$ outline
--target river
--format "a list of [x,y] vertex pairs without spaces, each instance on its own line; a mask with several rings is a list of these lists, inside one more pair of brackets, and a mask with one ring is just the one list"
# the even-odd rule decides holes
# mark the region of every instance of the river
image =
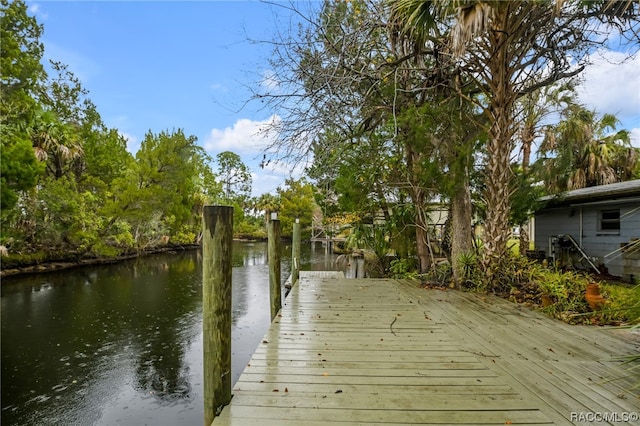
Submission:
[[[63,271],[4,278],[1,287],[1,424],[9,425],[201,425],[203,420],[202,353],[202,266],[200,249],[145,257],[112,265],[86,267]],[[232,375],[234,384],[269,325],[269,291],[266,243],[233,243]],[[323,246],[302,245],[302,270],[329,270],[334,268],[334,256],[325,253]],[[290,246],[283,244],[282,281],[290,274]]]

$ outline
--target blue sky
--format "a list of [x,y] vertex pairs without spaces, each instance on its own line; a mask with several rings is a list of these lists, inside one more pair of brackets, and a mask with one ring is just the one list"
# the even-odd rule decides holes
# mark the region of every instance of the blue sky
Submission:
[[187,135],[194,135],[212,156],[227,149],[238,153],[254,172],[254,195],[274,191],[290,174],[288,168],[275,165],[266,171],[257,167],[266,141],[256,135],[261,125],[271,120],[270,114],[251,104],[241,108],[250,95],[245,85],[257,82],[267,76],[266,60],[270,49],[268,45],[249,42],[248,38],[259,40],[270,40],[278,22],[286,13],[285,9],[254,1],[235,1],[153,2],[139,1],[117,2],[43,2],[28,2],[31,12],[44,27],[45,60],[51,59],[63,62],[80,79],[107,126],[116,128],[127,138],[130,151],[135,152],[146,133],[182,128]]
[[[246,85],[255,84],[269,75],[268,61],[269,45],[250,43],[247,39],[270,40],[279,25],[288,25],[285,9],[256,1],[159,1],[117,1],[87,2],[29,1],[30,11],[44,27],[45,58],[63,62],[80,79],[107,126],[117,128],[128,140],[129,149],[134,153],[147,131],[157,132],[182,128],[187,135],[194,135],[211,155],[227,150],[237,152],[253,172],[253,195],[272,192],[291,174],[290,167],[274,163],[267,170],[257,167],[266,141],[257,135],[259,128],[273,118],[269,112],[259,110],[256,105],[241,106],[250,95]],[[635,146],[640,146],[640,57],[619,65],[622,55],[615,52],[603,52],[593,57],[594,65],[585,71],[586,82],[580,93],[582,102],[598,111],[616,114],[624,122],[622,127],[632,131]]]

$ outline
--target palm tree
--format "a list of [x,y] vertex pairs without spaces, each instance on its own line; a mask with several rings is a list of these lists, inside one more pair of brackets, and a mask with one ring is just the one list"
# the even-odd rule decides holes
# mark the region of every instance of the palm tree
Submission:
[[278,197],[268,193],[266,193],[261,195],[255,200],[253,208],[256,213],[260,212],[264,212],[265,223],[268,224],[270,220],[270,214],[280,209],[280,201]]
[[35,155],[38,160],[46,163],[46,171],[56,179],[60,178],[64,175],[66,168],[70,162],[79,158],[83,155],[82,147],[72,127],[60,121],[53,112],[45,110],[40,110],[36,112],[32,125],[29,129],[29,133],[33,146]]
[[[483,263],[490,276],[490,264],[505,254],[509,235],[509,220],[511,181],[510,157],[514,146],[513,137],[516,131],[514,120],[515,103],[519,90],[516,74],[522,71],[516,58],[525,49],[531,49],[531,26],[526,24],[542,14],[528,2],[516,1],[511,2],[493,1],[455,1],[451,2],[439,1],[395,0],[391,7],[391,21],[404,23],[404,31],[420,39],[427,38],[422,34],[433,32],[438,19],[446,24],[455,19],[450,37],[452,53],[465,61],[470,58],[471,64],[464,64],[476,77],[478,87],[482,88],[481,106],[488,120],[485,173],[486,177],[484,196],[487,207],[486,233]],[[474,50],[462,58],[468,42],[476,41]]]
[[483,111],[488,121],[487,130],[488,140],[485,147],[485,184],[483,197],[487,206],[483,262],[488,280],[492,279],[497,266],[505,253],[510,235],[509,214],[511,203],[513,176],[510,163],[517,126],[515,108],[517,100],[528,93],[578,74],[584,67],[577,67],[571,61],[584,54],[586,47],[595,42],[592,30],[601,22],[618,19],[617,23],[637,25],[638,17],[635,13],[635,2],[629,2],[624,8],[611,7],[612,1],[585,4],[575,1],[550,1],[536,2],[520,0],[508,1],[430,0],[391,0],[391,21],[401,28],[403,33],[419,41],[427,39],[426,34],[436,34],[442,26],[451,26],[450,39],[451,53],[457,57],[463,70],[474,79],[482,94],[474,99]]
[[542,188],[535,184],[539,178],[535,168],[530,167],[532,150],[535,140],[543,136],[546,128],[543,121],[547,121],[550,115],[558,112],[562,107],[573,103],[574,86],[572,81],[567,84],[556,85],[540,88],[517,100],[517,116],[518,122],[517,141],[520,145],[521,157],[519,167],[514,167],[517,183],[519,190],[513,194],[511,213],[512,224],[520,227],[519,241],[520,253],[524,256],[529,247],[529,236],[525,224],[530,218],[530,213],[537,200],[542,194]]
[[557,192],[630,180],[639,166],[640,150],[631,146],[629,134],[626,130],[615,130],[620,121],[612,114],[599,115],[579,104],[572,104],[563,113],[564,119],[557,125],[548,127],[544,140],[540,148],[540,162],[546,176],[547,188],[550,192]]

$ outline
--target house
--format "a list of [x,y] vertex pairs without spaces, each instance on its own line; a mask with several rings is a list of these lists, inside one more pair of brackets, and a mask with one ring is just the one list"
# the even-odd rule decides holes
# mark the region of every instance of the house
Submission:
[[564,265],[579,268],[597,269],[599,272],[621,277],[624,281],[635,282],[640,281],[640,180],[623,182],[568,191],[558,195],[542,197],[543,206],[535,212],[535,249],[546,253],[547,258],[561,261]]

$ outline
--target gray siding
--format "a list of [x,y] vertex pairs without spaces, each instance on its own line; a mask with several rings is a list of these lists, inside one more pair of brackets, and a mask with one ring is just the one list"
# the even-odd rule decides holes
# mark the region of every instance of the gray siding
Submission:
[[[578,210],[570,208],[561,208],[557,209],[547,210],[536,213],[535,220],[535,249],[545,251],[547,256],[551,256],[549,249],[549,237],[561,234],[567,234],[572,235],[575,239],[579,234],[579,225]],[[572,216],[572,209],[574,211]]]
[[[627,280],[634,278],[640,280],[640,253],[632,253],[620,251],[621,245],[626,244],[635,239],[640,239],[640,203],[610,204],[604,204],[570,207],[541,211],[536,216],[535,246],[537,250],[544,250],[550,257],[549,246],[549,236],[561,234],[569,234],[578,242],[589,257],[594,258],[597,265],[604,265],[610,274],[622,277]],[[600,231],[600,210],[620,209],[620,231]],[[580,235],[580,222],[582,216],[582,235]]]

